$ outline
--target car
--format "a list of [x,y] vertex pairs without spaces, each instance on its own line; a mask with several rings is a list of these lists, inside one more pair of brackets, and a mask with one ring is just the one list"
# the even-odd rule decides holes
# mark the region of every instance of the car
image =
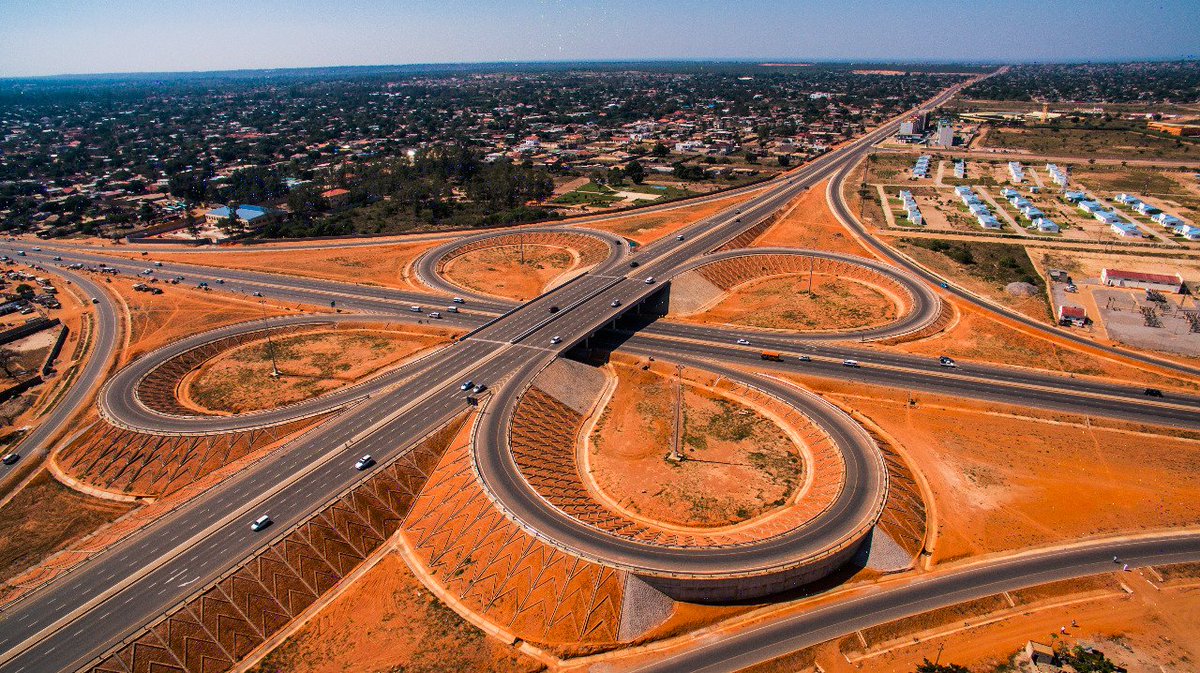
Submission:
[[652,275],[651,277],[647,277],[644,282],[646,284],[653,284],[655,283],[655,279]]
[[254,297],[263,297],[263,295],[260,291],[256,291],[252,293]]
[[558,344],[562,342],[562,340],[561,336],[556,336],[551,337],[550,343],[553,344]]
[[618,307],[621,305],[621,301],[618,299],[613,299],[611,303],[611,307]]
[[414,305],[410,307],[410,311],[412,312],[419,313],[422,311],[421,307],[417,305]]
[[740,208],[735,210],[735,214],[741,214],[742,210]]
[[940,282],[939,285],[942,289],[949,289],[949,287],[948,283],[944,282]]
[[99,304],[100,302],[98,298],[92,296],[91,301],[94,304]]
[[638,261],[631,261],[629,265],[632,268],[636,268],[640,265]]
[[460,297],[454,297],[453,299],[453,303],[460,304],[461,304],[465,303],[464,299]]
[[36,246],[32,249],[37,252],[41,252],[43,250],[39,247]]
[[27,256],[25,251],[23,250],[18,250],[17,253],[18,256]]
[[558,306],[556,305],[551,305],[548,310],[549,313],[556,313],[560,310]]
[[474,385],[474,381],[468,380],[460,385],[460,390],[465,391],[470,390]]
[[740,338],[735,342],[739,345],[749,345],[750,343],[747,339],[741,338]]
[[263,515],[254,520],[250,526],[251,530],[255,532],[260,532],[272,524],[271,518],[267,515]]
[[854,368],[860,367],[860,363],[858,361],[851,359],[845,359],[842,363],[843,366],[852,367],[856,367]]
[[154,273],[153,269],[151,269],[147,268],[141,272],[141,275],[150,275]]
[[677,235],[676,240],[679,241],[683,241],[685,240],[685,236],[681,234],[679,235]]
[[486,385],[482,383],[478,383],[480,384],[475,385],[472,390],[475,394],[479,394],[483,392],[487,389]]
[[160,261],[155,261],[154,264],[157,267],[162,267],[163,265],[164,264]]
[[367,469],[376,463],[371,455],[368,454],[361,457],[354,465],[355,469],[361,471]]
[[206,281],[202,281],[198,283],[197,287],[203,288],[207,288],[209,286],[207,282]]
[[54,256],[53,259],[53,261],[62,261],[62,257],[60,256]]
[[812,360],[811,356],[805,355],[799,355],[797,359],[798,361],[805,362],[811,362]]
[[431,312],[428,314],[430,318],[437,319],[441,319],[442,316],[440,312]]
[[953,368],[957,367],[956,362],[952,358],[945,356],[939,356],[939,365],[943,367]]
[[457,313],[459,312],[457,306],[452,305],[446,307],[446,311],[452,313]]
[[0,460],[4,465],[11,465],[16,463],[20,457],[18,453],[11,452],[3,456]]
[[1143,392],[1144,395],[1152,397],[1163,397],[1163,393],[1161,390],[1154,388],[1146,388]]
[[222,279],[217,279],[216,283],[217,282],[219,284],[224,284],[226,280]]

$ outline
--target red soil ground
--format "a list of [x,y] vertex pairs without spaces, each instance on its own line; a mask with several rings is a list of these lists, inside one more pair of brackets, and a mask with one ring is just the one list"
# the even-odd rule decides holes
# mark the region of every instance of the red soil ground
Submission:
[[808,276],[789,276],[758,279],[739,286],[715,305],[703,312],[679,318],[686,322],[735,325],[796,331],[825,331],[841,329],[861,329],[886,324],[896,319],[898,310],[891,298],[872,286],[856,280],[817,274],[812,277],[811,292]]

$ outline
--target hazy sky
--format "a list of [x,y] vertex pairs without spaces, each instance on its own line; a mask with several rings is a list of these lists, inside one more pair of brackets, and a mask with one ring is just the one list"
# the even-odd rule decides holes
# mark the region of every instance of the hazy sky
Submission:
[[350,0],[317,2],[313,0],[0,0],[0,76],[78,73],[494,61],[656,59],[872,60],[893,59],[976,60],[1105,60],[1200,55],[1200,0],[823,0]]

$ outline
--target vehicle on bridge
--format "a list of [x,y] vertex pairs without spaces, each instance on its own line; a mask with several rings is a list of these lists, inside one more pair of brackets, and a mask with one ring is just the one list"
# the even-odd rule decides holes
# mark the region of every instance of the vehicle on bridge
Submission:
[[951,358],[947,356],[939,356],[939,365],[943,367],[952,368],[956,368],[957,366],[956,362]]
[[366,469],[374,465],[375,461],[371,455],[368,454],[361,457],[355,464],[355,469],[361,471]]
[[760,356],[762,360],[769,361],[782,362],[783,358],[780,353],[772,352],[762,352]]
[[262,515],[253,522],[250,527],[252,531],[259,532],[270,526],[272,523],[272,519],[267,515]]

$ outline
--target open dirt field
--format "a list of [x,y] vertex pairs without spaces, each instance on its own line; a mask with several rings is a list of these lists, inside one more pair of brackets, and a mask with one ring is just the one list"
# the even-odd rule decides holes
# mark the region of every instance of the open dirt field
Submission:
[[1194,434],[1111,422],[1100,423],[1081,416],[1037,411],[854,384],[798,379],[836,401],[870,418],[907,450],[930,484],[940,532],[932,559],[938,563],[975,555],[1078,540],[1089,536],[1194,524],[1198,511],[1193,484],[1200,475],[1200,442]]
[[740,195],[657,213],[633,214],[615,219],[581,225],[591,229],[603,230],[620,235],[644,245],[658,239],[672,234],[678,230],[745,200],[751,197],[744,195]]
[[802,479],[804,466],[793,442],[775,423],[747,405],[684,382],[683,441],[680,449],[686,460],[679,462],[668,460],[674,434],[677,388],[674,380],[655,370],[648,371],[626,364],[614,364],[619,384],[589,439],[591,473],[600,490],[638,517],[678,526],[701,527],[723,526],[744,521],[785,503]]
[[426,289],[416,281],[415,276],[410,279],[406,274],[409,265],[423,252],[439,243],[437,240],[403,244],[306,250],[284,250],[268,248],[236,249],[224,249],[218,252],[176,253],[154,250],[144,257],[131,251],[128,256],[133,259],[194,264],[319,278],[337,281],[414,290]]
[[172,340],[235,323],[298,312],[294,307],[277,304],[271,301],[253,301],[235,298],[224,293],[201,291],[197,289],[168,286],[161,295],[133,291],[129,280],[118,280],[110,285],[127,304],[130,323],[129,346],[123,354],[124,362],[162,346]]
[[450,282],[483,293],[523,301],[527,301],[541,294],[553,281],[579,264],[579,255],[566,248],[543,245],[524,245],[520,246],[501,246],[482,249],[466,253],[455,258],[447,264],[443,273]]
[[778,221],[753,243],[754,248],[774,246],[808,248],[865,256],[870,255],[845,229],[829,209],[826,199],[828,181],[824,181],[808,190],[793,202]]
[[418,582],[398,555],[391,552],[303,628],[277,648],[252,670],[256,673],[373,673],[383,671],[402,671],[406,673],[456,673],[460,671],[494,671],[498,673],[525,673],[544,669],[538,662],[491,638],[469,624],[438,600]]
[[1189,161],[1200,160],[1200,149],[1196,142],[1185,139],[1177,144],[1175,140],[1154,136],[1131,130],[1093,130],[1077,128],[1064,128],[1034,127],[1028,128],[1006,127],[992,127],[987,137],[986,146],[1011,151],[1023,151],[1037,155],[1148,160],[1156,159]]
[[58,550],[66,547],[79,538],[133,509],[134,505],[108,501],[80,494],[60,484],[46,472],[42,472],[0,510],[0,530],[5,531],[0,537],[0,580],[7,580]]
[[[355,330],[298,334],[242,345],[205,364],[186,379],[182,387],[184,397],[203,410],[221,413],[240,413],[274,408],[314,397],[362,380],[419,352],[448,340],[448,334],[410,330],[399,332]],[[282,375],[272,378],[272,353]]]
[[722,324],[799,331],[820,331],[840,329],[860,329],[885,324],[897,318],[897,307],[889,297],[873,286],[851,279],[819,274],[813,276],[811,290],[808,276],[789,276],[758,279],[741,285],[708,310],[678,319],[695,323]]
[[[909,632],[906,637],[864,658],[857,634],[835,640],[747,669],[743,673],[792,673],[817,669],[834,673],[868,670],[881,673],[910,673],[925,659],[960,665],[978,673],[1030,669],[1022,650],[1029,639],[1063,650],[1079,645],[1100,649],[1108,659],[1134,673],[1160,673],[1164,671],[1191,671],[1198,655],[1200,603],[1200,591],[1195,588],[1166,588],[1160,592],[1143,579],[1144,571],[1088,578],[1032,588],[1032,602],[1026,605],[1022,591],[1009,594],[1021,610],[1008,609],[1006,600],[997,616],[991,617],[967,604],[940,611],[950,618],[953,611],[962,611],[956,621]],[[924,615],[909,621],[905,628],[919,628]],[[1132,594],[1110,588],[1120,582],[1131,588]],[[1014,661],[1026,667],[1017,669],[1007,667]]]

